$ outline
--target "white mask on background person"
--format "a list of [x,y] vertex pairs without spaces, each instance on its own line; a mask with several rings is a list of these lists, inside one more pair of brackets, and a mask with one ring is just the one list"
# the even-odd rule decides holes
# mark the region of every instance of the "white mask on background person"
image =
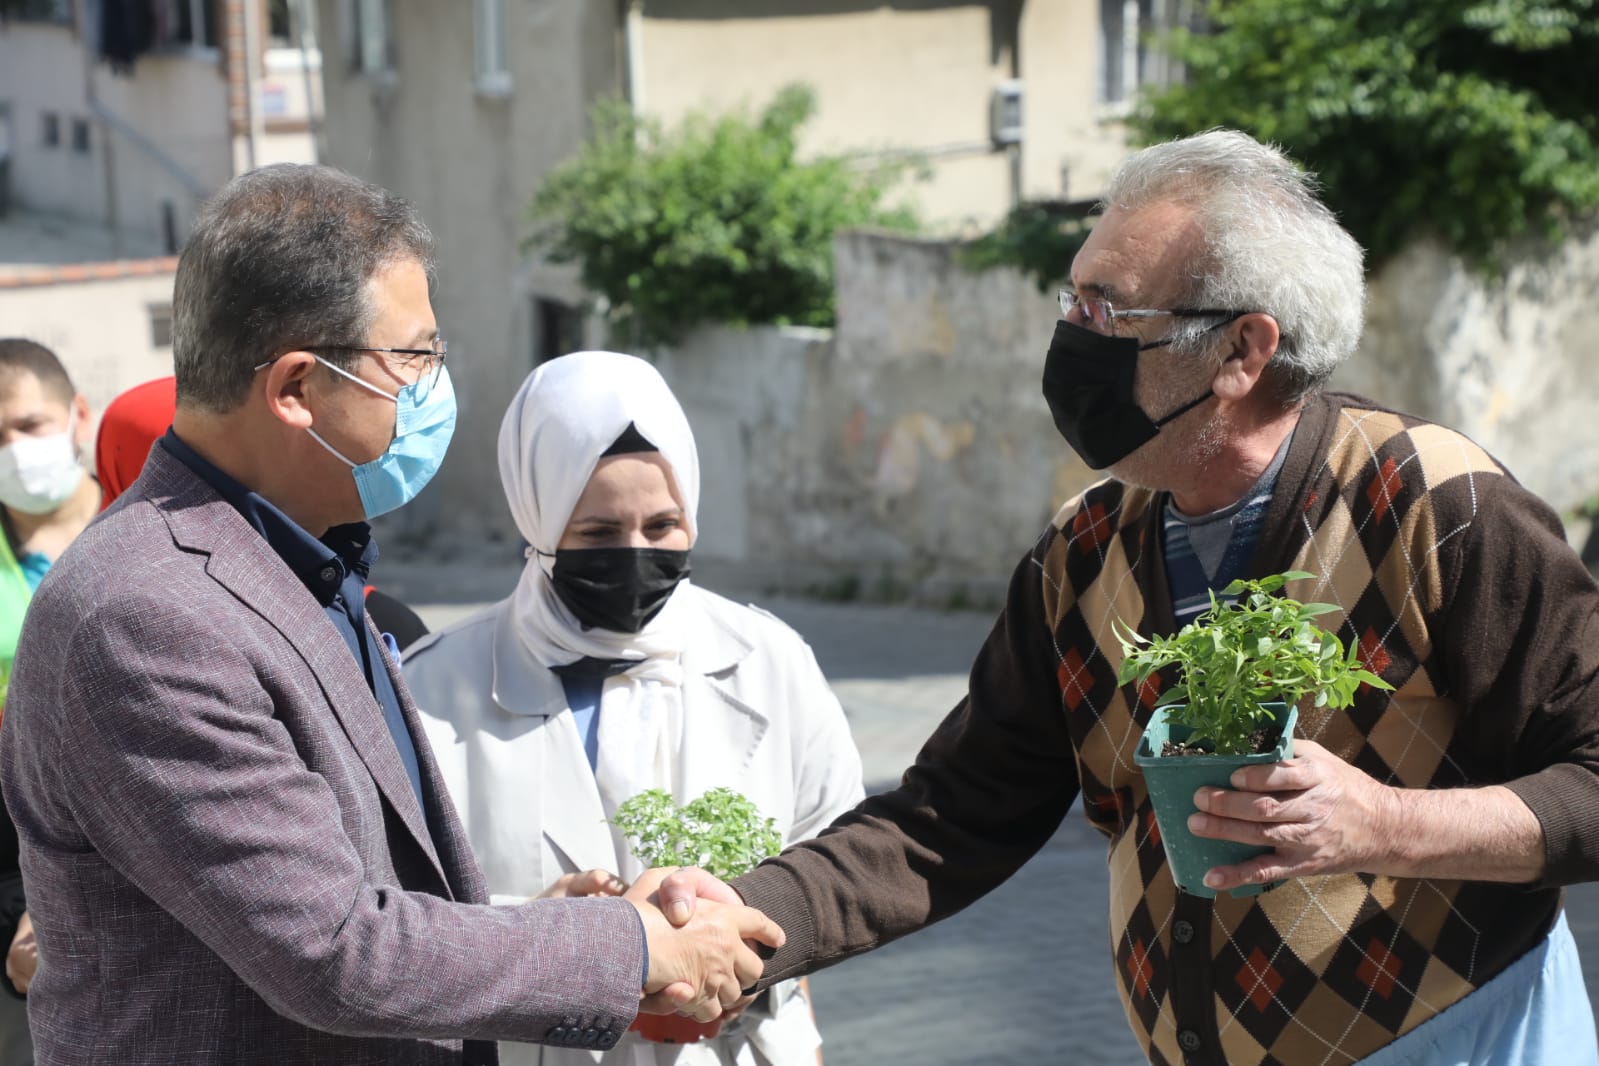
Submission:
[[73,437],[73,420],[69,419],[67,431],[45,436],[24,436],[0,448],[0,503],[16,511],[29,514],[47,514],[66,502],[78,488],[86,472],[79,460],[77,447]]

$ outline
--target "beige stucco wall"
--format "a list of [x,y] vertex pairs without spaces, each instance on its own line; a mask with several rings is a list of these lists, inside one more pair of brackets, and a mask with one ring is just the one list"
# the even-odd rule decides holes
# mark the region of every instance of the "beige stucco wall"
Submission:
[[[232,174],[223,81],[214,52],[140,58],[132,77],[116,76],[86,53],[83,42],[71,27],[35,22],[0,23],[0,99],[10,103],[12,135],[12,195],[18,206],[102,224],[107,223],[105,127],[94,119],[87,104],[90,77],[100,103],[136,128],[207,189],[219,188]],[[197,204],[185,187],[116,133],[111,139],[116,211],[120,226],[143,237],[161,232],[161,202],[172,201],[182,234]],[[61,145],[47,149],[41,143],[41,114],[47,110],[61,116]],[[78,153],[71,148],[72,122],[77,117],[91,120],[90,153]]]
[[642,102],[646,111],[672,121],[692,110],[721,111],[738,104],[763,105],[784,85],[804,81],[817,92],[818,113],[805,132],[804,150],[819,153],[919,152],[926,161],[927,178],[910,184],[907,194],[934,230],[968,230],[989,225],[1010,207],[1012,181],[1009,157],[990,143],[990,102],[995,86],[1019,75],[1025,86],[1025,140],[1021,149],[1022,194],[1033,199],[1092,194],[1120,151],[1119,129],[1099,127],[1093,102],[1098,58],[1096,0],[1034,0],[1025,4],[924,1],[912,3],[823,3],[816,0],[647,0],[644,6]]
[[1062,198],[1072,200],[1094,199],[1103,191],[1112,171],[1125,155],[1126,136],[1119,119],[1123,111],[1098,105],[1099,63],[1099,0],[1032,0],[1023,6],[1020,32],[1021,66],[1027,86],[1026,143],[1024,150],[1024,195],[1032,199]]
[[956,263],[949,243],[852,233],[837,239],[840,322],[834,331],[704,329],[657,360],[693,424],[702,456],[701,539],[695,550],[721,574],[736,574],[745,585],[886,598],[910,595],[936,602],[993,603],[999,599],[1010,572],[1062,501],[1095,479],[1056,434],[1038,387],[1043,358],[1055,317],[1054,303],[1013,270],[970,273]]

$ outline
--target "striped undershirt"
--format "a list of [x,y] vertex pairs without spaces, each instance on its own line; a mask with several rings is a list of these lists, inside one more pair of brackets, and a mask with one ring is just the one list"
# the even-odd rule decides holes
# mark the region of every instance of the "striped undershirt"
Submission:
[[1169,495],[1163,513],[1164,553],[1168,581],[1173,597],[1175,620],[1179,628],[1209,607],[1211,592],[1219,594],[1233,580],[1247,573],[1247,567],[1261,536],[1272,494],[1293,434],[1284,440],[1269,467],[1242,498],[1229,506],[1201,516],[1188,516]]

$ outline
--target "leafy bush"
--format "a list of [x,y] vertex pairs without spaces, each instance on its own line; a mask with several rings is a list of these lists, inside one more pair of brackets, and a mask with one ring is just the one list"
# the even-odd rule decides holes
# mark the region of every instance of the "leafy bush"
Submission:
[[1393,687],[1362,666],[1356,645],[1351,645],[1346,658],[1340,638],[1317,627],[1312,618],[1338,609],[1330,604],[1307,604],[1278,594],[1287,581],[1313,577],[1309,573],[1294,571],[1253,581],[1235,580],[1222,593],[1238,600],[1222,603],[1212,591],[1209,608],[1175,635],[1146,638],[1123,625],[1117,635],[1124,654],[1118,683],[1143,682],[1160,669],[1176,664],[1179,680],[1162,698],[1171,722],[1191,728],[1191,743],[1209,747],[1217,754],[1248,754],[1254,751],[1252,736],[1272,719],[1262,704],[1279,701],[1293,704],[1313,693],[1315,707],[1348,708],[1362,683],[1389,691]]
[[672,342],[700,323],[832,325],[834,318],[833,236],[840,229],[867,226],[914,230],[916,218],[907,210],[885,208],[884,199],[903,167],[860,168],[841,158],[797,159],[797,133],[814,111],[814,95],[802,86],[783,89],[756,119],[738,113],[717,119],[695,114],[672,131],[616,102],[602,103],[593,112],[594,137],[576,157],[554,171],[536,194],[530,213],[535,226],[529,243],[544,247],[551,261],[578,263],[584,286],[605,298],[612,323],[644,344]]
[[648,867],[697,866],[724,880],[745,873],[765,858],[781,850],[782,840],[774,819],[763,817],[757,805],[735,790],[719,786],[679,808],[668,793],[659,789],[647,790],[621,803],[613,820],[627,838],[634,855]]
[[1599,0],[1215,0],[1206,7],[1212,32],[1176,32],[1163,45],[1187,67],[1187,80],[1145,101],[1132,120],[1136,134],[1149,143],[1224,125],[1276,142],[1321,177],[1328,202],[1378,265],[1419,234],[1431,233],[1479,266],[1493,271],[1507,241],[1525,234],[1561,239],[1574,215],[1599,208],[1599,108],[1595,108],[1593,65],[1599,40]]
[[970,242],[961,249],[958,260],[970,270],[983,270],[1001,266],[1014,267],[1032,279],[1041,293],[1069,279],[1071,262],[1085,241],[1092,226],[1092,219],[1064,214],[1049,204],[1027,202],[1014,207],[994,230]]

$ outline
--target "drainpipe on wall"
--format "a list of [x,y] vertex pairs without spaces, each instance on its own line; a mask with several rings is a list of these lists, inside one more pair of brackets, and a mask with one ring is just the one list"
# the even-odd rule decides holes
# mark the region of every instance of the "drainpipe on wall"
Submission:
[[123,240],[116,195],[116,184],[112,132],[111,126],[98,101],[95,77],[96,56],[90,54],[85,61],[85,97],[87,106],[91,114],[95,115],[100,133],[100,144],[103,166],[106,219],[111,236],[113,259],[121,259],[123,254]]
[[242,10],[244,21],[244,63],[246,106],[248,116],[247,139],[247,151],[248,169],[255,169],[260,163],[264,126],[260,97],[261,68],[265,58],[261,45],[262,15],[258,0],[243,0]]
[[636,115],[642,114],[645,106],[643,40],[644,18],[644,0],[626,0],[627,4],[624,25],[624,55],[627,77],[627,95],[632,112]]
[[[315,11],[309,6],[315,0],[291,0],[289,11],[295,44],[300,56],[308,122],[311,133],[313,163],[320,163],[326,154],[323,125],[320,115],[325,110],[316,93],[321,83],[320,77],[313,79],[311,70],[310,55],[313,48],[318,48],[315,27]],[[319,65],[319,73],[323,68]]]

